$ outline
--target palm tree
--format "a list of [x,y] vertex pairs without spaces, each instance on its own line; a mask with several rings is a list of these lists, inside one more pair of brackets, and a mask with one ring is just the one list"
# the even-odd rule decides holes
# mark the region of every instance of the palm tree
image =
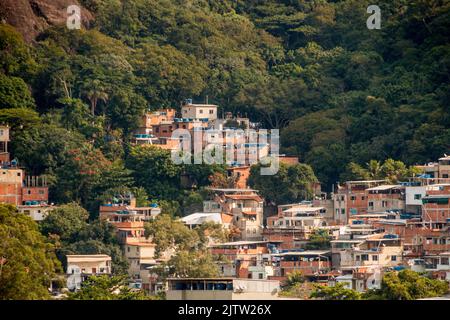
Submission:
[[95,114],[96,107],[99,100],[106,102],[108,99],[108,95],[104,87],[99,80],[95,79],[96,80],[89,80],[85,87],[87,89],[86,90],[85,94],[88,99],[90,102],[92,115],[94,116]]
[[376,160],[370,160],[369,163],[365,164],[367,165],[367,169],[369,176],[371,179],[375,179],[380,178],[382,169],[382,166],[380,162]]

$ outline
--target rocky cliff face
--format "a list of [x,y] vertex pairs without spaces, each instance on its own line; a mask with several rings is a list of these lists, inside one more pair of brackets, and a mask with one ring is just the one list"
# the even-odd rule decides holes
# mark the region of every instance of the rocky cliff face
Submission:
[[[71,5],[79,5],[78,0],[0,0],[0,19],[3,23],[7,23],[15,27],[24,37],[27,42],[32,42],[38,34],[50,26],[55,25],[62,25],[66,24],[67,16],[67,7]],[[93,20],[93,16],[91,12],[80,6],[82,23],[86,26]]]

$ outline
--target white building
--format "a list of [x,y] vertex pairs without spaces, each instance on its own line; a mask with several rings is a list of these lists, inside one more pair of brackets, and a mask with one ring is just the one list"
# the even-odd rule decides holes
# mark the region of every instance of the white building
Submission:
[[180,221],[184,223],[187,226],[192,229],[193,228],[207,222],[211,222],[215,223],[222,224],[222,222],[221,213],[194,213],[180,219]]
[[211,104],[193,104],[192,101],[188,101],[181,107],[181,112],[182,118],[197,119],[208,119],[208,121],[217,119],[217,110],[218,106]]
[[426,194],[426,186],[406,186],[405,189],[405,198],[406,212],[409,212],[419,214],[421,213],[422,203],[422,199]]
[[426,271],[432,272],[436,276],[442,280],[445,280],[450,281],[450,252],[442,252],[442,253],[435,255],[425,256],[426,264]]
[[31,217],[34,221],[41,221],[45,219],[48,214],[48,212],[57,208],[57,207],[50,205],[43,204],[39,204],[37,205],[18,205],[17,208],[19,212],[26,215]]
[[90,276],[95,275],[107,275],[111,274],[111,257],[107,255],[99,254],[92,255],[67,255],[67,266],[66,271],[67,277],[67,286],[69,290],[77,290],[81,288],[81,283],[85,280]]
[[146,267],[151,266],[156,264],[155,255],[155,244],[148,242],[143,242],[127,242],[124,246],[124,250],[125,256],[129,264],[128,272],[129,276],[135,279],[142,279],[144,283],[148,282],[148,279],[143,279],[143,273],[146,269]]

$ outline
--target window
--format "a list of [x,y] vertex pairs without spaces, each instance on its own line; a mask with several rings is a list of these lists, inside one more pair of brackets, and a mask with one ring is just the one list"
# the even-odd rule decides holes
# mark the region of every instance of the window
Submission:
[[443,265],[449,265],[449,258],[445,257],[446,258],[442,257],[441,256],[441,260],[440,264]]
[[443,178],[449,178],[449,175],[447,174],[443,174]]
[[362,200],[364,201],[365,200],[365,196],[362,196],[361,199]]
[[414,200],[420,200],[422,196],[421,194],[414,194]]
[[397,261],[397,256],[393,255],[392,257],[391,255],[391,261]]
[[39,190],[39,194],[43,195],[44,193],[45,195],[45,190],[41,189]]
[[372,261],[378,261],[378,256],[376,255],[372,255]]
[[201,114],[203,114],[203,109],[200,109],[199,112]]
[[360,261],[360,256],[358,255],[354,258],[356,258],[356,261]]
[[259,273],[259,276],[258,274],[259,279],[263,279],[263,273]]
[[352,196],[349,198],[353,201],[356,200],[356,196]]
[[368,261],[369,259],[368,255],[367,254],[363,254],[362,256],[361,254],[361,261]]
[[17,176],[21,176],[21,173],[19,172],[18,171]]
[[345,209],[341,209],[341,214],[345,214]]
[[371,208],[372,207],[374,206],[373,202],[369,202],[368,204]]
[[212,109],[210,109],[209,112],[209,114],[214,114],[214,110]]

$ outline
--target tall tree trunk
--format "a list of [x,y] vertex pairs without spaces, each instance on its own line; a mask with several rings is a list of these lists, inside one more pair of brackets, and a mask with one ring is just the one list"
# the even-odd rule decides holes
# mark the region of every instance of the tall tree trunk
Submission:
[[91,99],[91,112],[94,117],[95,115],[96,103],[96,99]]

